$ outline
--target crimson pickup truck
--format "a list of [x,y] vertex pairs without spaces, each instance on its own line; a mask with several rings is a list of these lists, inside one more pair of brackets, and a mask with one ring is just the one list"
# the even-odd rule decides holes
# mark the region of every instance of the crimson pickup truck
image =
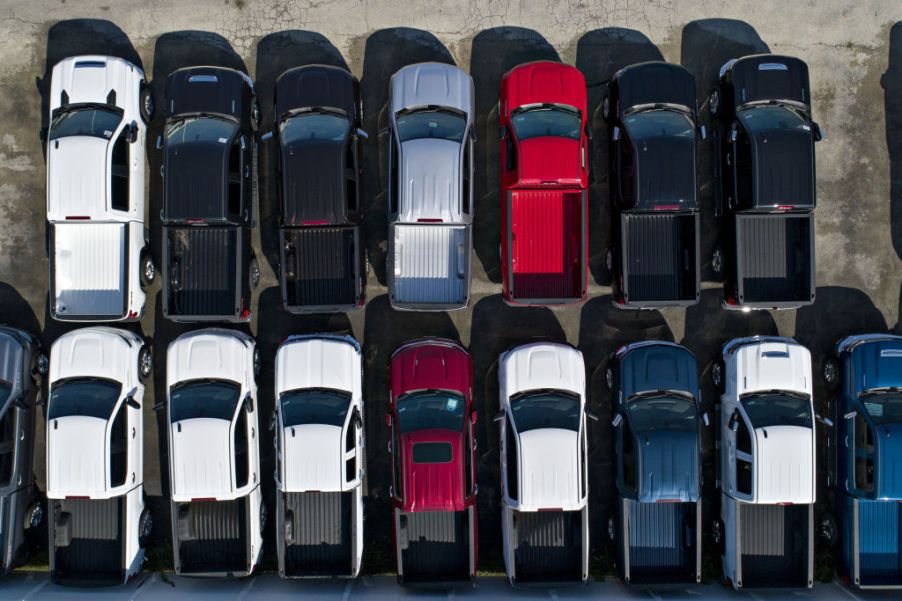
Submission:
[[548,305],[581,302],[586,299],[588,242],[587,227],[588,145],[586,84],[583,75],[574,67],[554,62],[533,62],[516,67],[504,75],[501,82],[499,103],[501,186],[501,262],[505,300],[511,304]]
[[472,394],[472,360],[470,354],[455,342],[439,339],[421,339],[403,344],[392,356],[390,368],[390,407],[385,421],[391,429],[391,441],[393,525],[398,579],[401,584],[440,586],[471,581],[476,573],[477,543],[474,427],[476,420]]

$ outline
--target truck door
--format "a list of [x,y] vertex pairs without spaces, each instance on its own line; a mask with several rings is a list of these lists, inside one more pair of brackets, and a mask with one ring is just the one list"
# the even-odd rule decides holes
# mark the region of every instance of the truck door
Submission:
[[353,489],[359,483],[360,477],[359,459],[362,422],[359,412],[356,407],[348,414],[345,435],[344,457],[345,467],[344,489],[347,490]]
[[860,496],[867,498],[873,496],[875,487],[875,458],[874,431],[862,411],[858,410],[847,420],[851,436],[846,435],[846,441],[852,445],[851,452],[847,452],[846,455],[851,463],[846,474],[852,474],[851,482],[847,479],[846,488],[855,490]]
[[518,502],[519,496],[518,479],[519,475],[518,470],[518,460],[517,435],[514,429],[510,413],[506,413],[505,417],[501,422],[501,452],[503,472],[503,479],[504,496],[515,506]]
[[637,494],[638,467],[636,442],[628,417],[624,416],[619,422],[616,435],[617,455],[617,483],[620,494],[626,498],[636,498]]

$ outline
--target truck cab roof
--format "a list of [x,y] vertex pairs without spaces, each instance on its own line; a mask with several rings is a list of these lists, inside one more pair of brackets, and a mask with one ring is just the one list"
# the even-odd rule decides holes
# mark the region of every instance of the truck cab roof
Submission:
[[521,485],[519,503],[519,510],[557,509],[567,511],[578,510],[586,503],[584,489],[580,484],[581,470],[579,432],[570,430],[553,428],[542,428],[519,433],[519,477]]
[[464,484],[464,468],[463,453],[468,451],[465,449],[463,431],[464,421],[461,419],[461,431],[446,429],[427,429],[414,431],[401,435],[400,440],[404,475],[403,500],[403,512],[425,511],[462,511],[466,508]]
[[635,167],[633,180],[635,188],[632,195],[634,199],[633,210],[680,210],[684,211],[699,210],[696,189],[696,136],[695,127],[690,115],[674,109],[661,108],[635,112],[625,117],[623,121],[634,157]]
[[782,426],[754,428],[755,459],[756,467],[754,472],[752,488],[754,501],[760,504],[775,503],[792,503],[796,504],[815,503],[814,442],[814,431],[812,427]]

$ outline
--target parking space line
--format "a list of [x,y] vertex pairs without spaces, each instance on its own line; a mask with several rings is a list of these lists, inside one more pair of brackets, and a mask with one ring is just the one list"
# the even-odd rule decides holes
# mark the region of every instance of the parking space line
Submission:
[[22,601],[26,601],[45,587],[46,587],[49,582],[49,578],[46,578],[27,592],[22,598]]
[[852,599],[856,601],[862,601],[861,597],[858,596],[850,590],[834,581],[832,584],[835,587],[840,590]]
[[348,601],[350,597],[353,587],[355,579],[350,579],[346,584],[343,591],[342,596],[342,601]]
[[258,578],[257,576],[253,576],[248,582],[236,598],[236,601],[240,601],[244,598],[257,582]]
[[150,576],[146,578],[138,585],[134,594],[130,597],[130,601],[134,601],[147,590],[146,584],[147,585],[156,581],[158,572],[153,572]]

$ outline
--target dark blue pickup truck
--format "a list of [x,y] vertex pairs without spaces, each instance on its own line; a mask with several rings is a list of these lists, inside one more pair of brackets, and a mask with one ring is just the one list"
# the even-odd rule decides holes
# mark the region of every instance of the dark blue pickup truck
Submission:
[[829,479],[835,490],[836,509],[839,520],[837,543],[840,575],[856,588],[902,588],[902,457],[902,337],[884,334],[850,336],[837,343],[836,356],[827,357],[823,365],[823,374],[827,385],[838,389],[834,403],[834,426],[830,444]]
[[608,363],[605,382],[612,392],[615,415],[613,423],[616,430],[617,504],[608,523],[608,532],[616,548],[616,562],[619,575],[625,583],[662,583],[699,582],[701,575],[701,469],[699,389],[697,360],[689,350],[672,343],[647,340],[619,348]]

